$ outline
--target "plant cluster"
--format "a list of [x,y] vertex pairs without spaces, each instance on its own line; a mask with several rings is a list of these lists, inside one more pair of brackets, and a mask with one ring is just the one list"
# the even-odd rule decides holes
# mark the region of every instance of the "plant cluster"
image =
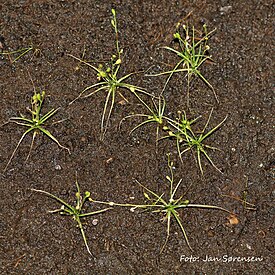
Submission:
[[190,84],[193,76],[198,77],[204,82],[206,83],[208,87],[212,89],[216,99],[218,102],[218,98],[215,92],[213,86],[209,82],[203,75],[200,70],[200,68],[207,60],[211,60],[211,56],[208,54],[210,47],[208,44],[209,37],[215,32],[215,29],[209,32],[207,30],[207,26],[205,23],[203,26],[203,32],[199,34],[198,39],[195,34],[199,32],[193,26],[190,35],[190,28],[186,25],[181,25],[180,22],[177,26],[177,30],[174,35],[175,42],[178,42],[179,47],[176,49],[166,46],[163,48],[177,55],[179,60],[174,67],[173,70],[162,72],[151,76],[169,75],[166,81],[162,93],[165,89],[172,76],[176,73],[183,73],[185,78],[187,76],[187,99],[189,99]]
[[187,244],[191,251],[192,249],[190,245],[187,235],[178,212],[179,210],[187,208],[197,208],[212,209],[221,210],[229,213],[231,212],[221,207],[211,205],[197,204],[191,204],[189,200],[183,199],[183,195],[176,199],[175,196],[178,189],[182,181],[182,179],[179,180],[175,187],[174,183],[173,162],[170,161],[170,156],[168,153],[168,166],[171,174],[166,176],[166,180],[168,180],[169,184],[169,192],[166,200],[166,194],[165,192],[160,195],[151,190],[140,183],[141,182],[135,181],[145,190],[143,194],[148,203],[144,204],[127,204],[111,202],[96,201],[91,198],[88,199],[93,202],[111,206],[131,207],[133,209],[140,208],[149,211],[153,213],[159,213],[163,216],[162,219],[163,221],[167,221],[166,239],[160,251],[161,254],[164,249],[170,235],[171,219],[175,219],[181,230],[183,234]]
[[[87,87],[81,92],[77,98],[70,103],[71,104],[77,99],[83,96],[85,98],[89,97],[101,91],[106,93],[105,103],[101,120],[101,139],[103,140],[105,134],[108,126],[111,115],[115,102],[116,95],[118,94],[124,98],[118,90],[122,88],[136,95],[136,93],[141,93],[148,94],[143,88],[124,82],[135,73],[130,73],[126,75],[119,78],[118,74],[122,63],[122,57],[123,49],[120,49],[119,45],[118,34],[117,22],[116,17],[116,13],[114,9],[112,9],[113,19],[111,20],[111,24],[114,29],[115,33],[116,49],[116,53],[112,55],[108,64],[99,64],[98,68],[91,64],[72,55],[69,55],[80,62],[85,64],[94,70],[97,74],[97,78],[99,82]],[[94,90],[90,92],[90,90]]]
[[[70,56],[91,68],[96,73],[98,81],[85,88],[70,104],[81,98],[88,98],[99,92],[105,94],[105,102],[101,120],[101,140],[106,133],[117,95],[123,96],[119,91],[123,89],[133,94],[140,104],[146,111],[142,113],[128,115],[120,122],[132,117],[139,117],[144,120],[131,130],[130,134],[142,126],[152,124],[156,125],[156,145],[162,140],[168,139],[175,143],[180,161],[184,162],[182,155],[188,151],[195,151],[196,158],[201,174],[203,174],[201,158],[205,157],[213,167],[220,171],[209,156],[208,149],[218,149],[205,143],[206,139],[221,127],[225,121],[226,117],[218,124],[210,130],[207,131],[213,108],[202,131],[195,131],[194,126],[200,116],[190,120],[184,111],[180,111],[177,118],[166,115],[165,89],[174,73],[184,73],[184,77],[187,77],[187,97],[189,101],[190,84],[194,75],[206,83],[213,92],[217,100],[217,96],[212,86],[201,72],[202,65],[211,58],[209,52],[208,40],[214,31],[208,32],[205,24],[203,28],[203,32],[199,34],[199,38],[195,37],[198,33],[193,26],[190,31],[189,27],[185,25],[178,27],[174,37],[178,43],[178,48],[163,47],[173,53],[180,59],[172,70],[152,75],[157,76],[168,75],[163,89],[158,96],[152,95],[143,88],[130,84],[127,80],[135,73],[130,73],[120,77],[120,69],[123,63],[123,50],[119,47],[118,28],[115,9],[112,9],[112,17],[111,24],[115,33],[115,52],[106,64],[101,64],[97,67],[80,57]],[[160,195],[136,181],[144,190],[145,204],[135,204],[100,201],[93,199],[87,190],[82,197],[77,181],[77,192],[75,196],[76,206],[73,206],[62,199],[46,191],[33,189],[32,190],[46,195],[54,199],[61,204],[61,208],[50,212],[72,217],[75,220],[80,231],[87,250],[91,254],[82,223],[82,218],[105,212],[113,207],[129,207],[135,209],[142,209],[161,214],[167,223],[166,234],[166,239],[161,249],[162,253],[170,234],[171,220],[174,219],[179,226],[189,248],[192,249],[179,214],[180,210],[188,208],[201,208],[221,210],[230,213],[229,211],[219,206],[199,204],[193,204],[188,200],[183,198],[185,194],[176,199],[176,193],[181,185],[182,179],[175,184],[173,169],[173,163],[168,152],[168,166],[170,174],[165,177],[168,182],[169,192],[165,192]],[[21,137],[4,170],[6,170],[21,142],[28,133],[33,132],[31,151],[35,137],[40,132],[46,135],[60,147],[69,151],[67,147],[61,145],[57,139],[44,127],[45,122],[49,120],[59,109],[53,109],[41,116],[41,110],[46,92],[38,93],[34,89],[34,94],[31,99],[31,109],[27,109],[31,113],[31,118],[22,117],[11,117],[9,121],[28,128]],[[94,204],[104,204],[110,207],[92,212],[84,213],[83,209],[84,203],[89,201]],[[32,49],[28,49],[20,54],[25,54]]]
[[164,126],[164,130],[168,132],[168,135],[162,138],[171,138],[175,140],[179,156],[182,162],[182,154],[194,148],[196,152],[199,169],[203,175],[203,171],[201,163],[201,155],[204,155],[211,165],[215,168],[220,172],[222,171],[214,164],[212,160],[207,153],[206,149],[218,150],[218,148],[210,146],[211,145],[204,144],[204,140],[208,137],[220,127],[225,121],[227,117],[224,118],[221,122],[206,133],[205,132],[210,120],[212,113],[213,109],[212,109],[207,122],[205,125],[203,130],[199,133],[195,133],[192,129],[192,125],[197,121],[198,117],[192,120],[188,120],[185,113],[180,115],[177,121],[167,120],[170,126]]
[[18,125],[22,126],[27,127],[27,130],[23,133],[12,154],[9,160],[4,169],[4,173],[6,171],[10,163],[21,143],[27,134],[31,132],[33,133],[32,140],[29,152],[26,158],[26,163],[29,158],[34,142],[36,135],[41,132],[47,136],[56,143],[60,147],[70,152],[69,148],[66,147],[60,144],[58,140],[53,136],[49,130],[45,129],[44,125],[46,121],[48,121],[51,117],[57,113],[58,109],[52,109],[43,116],[41,114],[41,110],[45,97],[45,91],[40,92],[42,93],[37,93],[34,88],[34,93],[31,99],[31,108],[27,108],[27,109],[31,115],[31,118],[27,118],[22,115],[19,117],[11,117],[7,123],[12,122]]
[[81,219],[86,217],[102,213],[112,208],[107,208],[92,212],[84,213],[82,213],[84,204],[90,197],[90,192],[88,191],[84,192],[84,196],[82,197],[81,195],[80,188],[77,181],[76,182],[77,191],[75,195],[76,199],[76,206],[73,206],[56,196],[50,193],[43,190],[32,189],[32,191],[39,192],[48,196],[59,202],[61,204],[61,208],[51,211],[48,212],[53,213],[59,213],[62,215],[68,216],[72,216],[81,232],[82,236],[84,242],[88,252],[93,256],[94,256],[90,250],[87,241]]

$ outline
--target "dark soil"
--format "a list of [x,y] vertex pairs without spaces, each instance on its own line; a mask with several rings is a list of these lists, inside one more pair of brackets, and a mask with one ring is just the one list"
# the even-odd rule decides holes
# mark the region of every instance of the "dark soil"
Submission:
[[[52,121],[67,119],[56,127],[47,125],[61,143],[71,149],[71,155],[44,136],[38,135],[30,159],[25,163],[31,141],[31,135],[25,138],[6,172],[1,175],[0,263],[0,274],[274,274],[274,164],[274,96],[272,84],[272,58],[274,54],[272,42],[274,5],[271,0],[207,1],[196,0],[184,1],[86,1],[1,0],[0,30],[2,51],[12,51],[32,45],[36,48],[11,65],[8,56],[0,56],[0,82],[1,94],[0,123],[4,124],[11,117],[26,114],[33,91],[30,73],[37,91],[46,90],[47,96],[42,113],[54,108],[62,107]],[[95,73],[84,64],[77,70],[78,62],[67,55],[81,56],[85,48],[87,60],[107,60],[115,52],[114,35],[110,20],[112,7],[116,8],[121,46],[124,50],[121,76],[153,67],[151,71],[166,71],[178,58],[160,47],[174,46],[173,35],[177,23],[187,17],[184,22],[199,29],[207,22],[209,30],[218,28],[208,44],[215,63],[205,63],[202,70],[218,95],[220,103],[216,102],[212,92],[205,84],[197,79],[192,82],[189,108],[187,108],[186,81],[179,76],[173,77],[164,94],[168,103],[167,114],[175,115],[178,110],[186,110],[189,117],[203,116],[196,125],[201,130],[213,106],[214,110],[209,127],[215,126],[228,114],[225,124],[208,139],[207,143],[223,150],[211,151],[210,156],[223,173],[217,171],[203,158],[204,177],[202,177],[192,155],[187,153],[181,164],[173,142],[168,140],[159,142],[158,152],[155,146],[155,127],[151,125],[141,128],[129,136],[129,131],[141,120],[131,119],[124,121],[119,131],[118,126],[122,118],[132,113],[143,111],[135,98],[125,91],[121,91],[130,103],[121,104],[121,97],[117,99],[105,139],[100,141],[100,121],[104,104],[104,95],[99,93],[89,98],[77,100],[73,105],[68,105],[83,89],[97,81]],[[133,179],[137,180],[160,194],[169,190],[165,176],[169,173],[166,154],[171,152],[175,165],[175,178],[183,180],[177,194],[194,203],[218,205],[236,213],[239,223],[231,226],[226,212],[191,208],[179,212],[194,252],[190,251],[177,224],[172,222],[170,238],[162,254],[158,254],[166,238],[166,224],[160,221],[161,216],[117,207],[97,217],[98,225],[91,225],[94,217],[85,219],[84,223],[89,245],[96,258],[91,257],[87,252],[79,230],[72,219],[48,213],[60,206],[56,201],[32,191],[31,188],[46,190],[70,202],[74,201],[76,172],[81,189],[90,191],[93,198],[107,201],[144,203],[143,191]],[[23,127],[10,123],[0,127],[0,168],[2,172],[23,132]],[[131,83],[145,88],[151,93],[158,94],[163,88],[165,77],[148,77],[138,73],[129,79]],[[259,261],[203,262],[206,255],[213,257],[258,257]],[[232,197],[242,198],[247,184],[247,202],[255,204],[256,210],[244,209],[243,204]],[[88,203],[86,210],[91,211],[100,207]],[[201,257],[191,263],[186,257]]]

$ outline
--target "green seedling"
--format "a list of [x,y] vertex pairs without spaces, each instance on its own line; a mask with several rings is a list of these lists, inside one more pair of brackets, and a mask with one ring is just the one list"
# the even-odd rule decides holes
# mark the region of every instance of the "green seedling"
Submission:
[[[30,47],[23,48],[15,51],[7,52],[1,52],[0,54],[2,55],[6,55],[8,56],[11,63],[12,64],[14,63],[29,52],[30,51],[34,49],[33,46],[28,46]],[[13,60],[12,61],[11,56],[15,55],[13,56],[15,56]]]
[[152,123],[157,124],[156,133],[156,142],[158,141],[159,137],[159,129],[163,124],[165,119],[169,119],[168,118],[164,116],[165,109],[166,105],[165,99],[161,96],[157,99],[158,103],[155,102],[155,98],[150,98],[152,99],[153,107],[149,107],[149,105],[145,103],[145,101],[141,99],[138,95],[136,95],[139,100],[142,104],[149,112],[149,114],[137,114],[129,115],[122,119],[122,121],[128,118],[137,117],[141,117],[145,118],[145,120],[133,128],[130,132],[131,135],[138,128],[147,124],[151,124]]
[[34,88],[34,94],[31,99],[31,109],[27,109],[31,114],[31,119],[27,118],[22,115],[19,117],[11,117],[8,122],[12,122],[17,124],[28,128],[22,135],[5,168],[4,171],[5,172],[15,154],[17,150],[24,138],[28,133],[33,132],[31,146],[28,154],[26,160],[27,161],[30,155],[34,142],[36,136],[40,131],[47,136],[56,143],[63,149],[66,149],[70,154],[70,150],[66,147],[61,145],[57,139],[46,129],[44,127],[45,122],[51,118],[59,109],[51,109],[49,112],[42,116],[41,114],[41,110],[45,97],[45,92],[40,93],[36,93]]
[[189,33],[189,29],[187,25],[182,25],[183,33],[182,35],[178,25],[176,33],[174,34],[174,38],[178,41],[179,45],[179,50],[169,47],[163,47],[171,52],[176,54],[180,59],[177,63],[172,70],[152,75],[154,76],[169,75],[166,81],[162,92],[164,91],[167,85],[174,73],[178,73],[185,72],[187,77],[187,99],[189,99],[190,84],[193,76],[199,77],[202,81],[206,83],[208,87],[212,90],[217,101],[219,100],[212,85],[208,81],[201,73],[200,68],[207,60],[211,60],[211,57],[208,52],[210,48],[207,43],[209,38],[213,33],[216,29],[209,32],[207,31],[207,27],[205,24],[203,27],[203,37],[199,38],[196,38],[196,31],[194,27],[192,27],[191,35]]
[[242,192],[242,197],[238,197],[230,195],[223,195],[221,196],[231,198],[240,202],[241,202],[244,208],[244,209],[249,210],[253,210],[255,211],[257,209],[255,204],[250,203],[246,200],[248,200],[248,179],[246,176],[246,181],[245,188]]
[[169,118],[167,118],[168,124],[174,128],[176,130],[171,131],[169,127],[164,125],[163,130],[169,134],[159,139],[163,139],[172,138],[176,140],[176,143],[178,154],[180,158],[181,162],[183,162],[181,154],[181,145],[185,140],[185,143],[188,139],[190,134],[194,135],[193,131],[192,130],[191,125],[196,122],[199,117],[196,118],[190,121],[187,118],[185,111],[184,110],[183,114],[180,112],[178,112],[179,116],[176,121],[173,120]]
[[189,242],[186,232],[184,228],[178,211],[181,209],[190,208],[197,208],[212,209],[221,210],[226,212],[231,213],[231,212],[223,208],[218,206],[199,204],[191,204],[188,200],[184,200],[182,196],[175,200],[175,195],[182,181],[182,179],[178,181],[178,182],[174,188],[173,163],[170,159],[168,154],[168,164],[170,172],[170,176],[165,176],[169,183],[170,189],[168,199],[165,199],[165,192],[159,195],[143,185],[137,181],[138,184],[144,189],[145,189],[144,196],[148,202],[147,204],[138,205],[136,204],[122,204],[110,202],[97,201],[90,199],[90,201],[112,206],[116,206],[131,207],[132,211],[137,208],[147,210],[153,213],[160,213],[165,216],[163,216],[163,221],[167,221],[166,235],[166,239],[160,251],[162,253],[166,245],[170,235],[171,220],[174,218],[176,222],[179,226],[182,232],[188,246],[193,251]]
[[[106,132],[112,111],[113,110],[117,93],[124,98],[118,90],[119,88],[123,88],[129,91],[135,95],[137,91],[138,92],[149,95],[145,90],[137,86],[132,85],[125,82],[124,81],[135,73],[131,73],[124,76],[120,78],[118,76],[122,61],[121,55],[124,51],[119,47],[118,32],[116,16],[116,12],[113,8],[112,11],[113,18],[111,21],[112,26],[115,32],[116,50],[116,54],[112,55],[110,62],[107,66],[100,64],[98,68],[91,64],[87,62],[72,55],[70,56],[93,69],[97,74],[98,83],[92,85],[87,87],[81,92],[77,98],[70,103],[71,104],[77,99],[82,97],[86,98],[91,96],[101,91],[107,92],[102,116],[101,121],[101,139],[103,139]],[[88,91],[93,90],[92,93]]]
[[249,210],[257,211],[255,210],[257,210],[256,205],[251,203],[247,202],[247,197],[246,199],[247,193],[243,192],[243,196],[242,198],[235,196],[223,194],[222,197],[225,197],[233,199],[237,201],[241,202],[244,208],[244,209]]
[[195,150],[197,154],[197,158],[200,170],[203,175],[203,171],[201,163],[201,154],[203,154],[215,169],[222,173],[221,171],[213,162],[206,151],[206,149],[219,150],[218,148],[207,145],[202,142],[219,128],[220,128],[227,118],[227,116],[217,125],[205,134],[206,127],[208,126],[212,113],[213,109],[212,109],[207,122],[202,132],[198,135],[189,135],[191,136],[186,135],[187,139],[183,146],[188,147],[182,151],[181,154],[183,154],[189,150],[193,148],[195,148]]
[[[182,161],[182,154],[194,148],[196,152],[199,168],[203,176],[203,171],[201,163],[201,155],[204,155],[213,167],[222,173],[220,169],[215,165],[207,153],[206,149],[219,150],[218,148],[207,145],[203,143],[205,139],[209,137],[215,131],[220,128],[227,118],[227,116],[216,126],[209,131],[205,134],[206,129],[209,123],[213,110],[212,109],[208,118],[207,122],[204,127],[203,131],[198,134],[194,134],[192,130],[191,125],[199,118],[193,119],[195,120],[188,121],[185,114],[180,122],[176,121],[169,121],[169,124],[176,130],[172,130],[166,126],[165,130],[168,130],[169,135],[163,138],[176,138],[177,147],[178,153]],[[185,147],[184,151],[181,147]]]
[[88,245],[83,226],[81,219],[90,216],[102,213],[112,208],[107,208],[92,212],[86,213],[82,213],[83,211],[83,206],[86,201],[90,198],[90,192],[86,191],[83,197],[81,195],[79,186],[77,181],[76,180],[77,193],[75,194],[76,200],[76,206],[73,206],[56,196],[48,192],[42,190],[32,189],[32,191],[42,193],[54,199],[60,203],[62,205],[60,209],[53,210],[48,212],[53,213],[60,213],[61,215],[70,216],[77,222],[77,225],[81,232],[81,234],[87,250],[90,255],[94,256],[90,250]]

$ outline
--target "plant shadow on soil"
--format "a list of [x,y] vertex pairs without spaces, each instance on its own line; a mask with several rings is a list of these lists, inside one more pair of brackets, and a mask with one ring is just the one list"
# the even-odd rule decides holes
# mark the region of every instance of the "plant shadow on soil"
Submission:
[[[22,1],[9,0],[0,5],[2,15],[0,19],[1,50],[13,50],[32,45],[38,50],[29,52],[11,66],[8,56],[0,56],[0,85],[1,93],[0,124],[4,123],[11,117],[25,112],[33,89],[28,72],[32,77],[37,90],[45,90],[47,95],[44,110],[61,107],[55,117],[56,121],[66,118],[57,128],[49,127],[60,142],[72,150],[71,156],[45,137],[38,135],[28,163],[24,163],[32,137],[25,138],[6,173],[1,175],[0,226],[0,274],[206,274],[272,274],[274,270],[274,224],[274,191],[271,186],[274,179],[274,130],[272,120],[274,115],[272,87],[272,63],[270,55],[272,28],[272,1],[253,1],[249,4],[243,0],[228,6],[226,1],[156,1]],[[100,141],[100,118],[104,105],[104,97],[98,95],[85,99],[80,99],[68,106],[81,90],[97,81],[94,73],[83,65],[76,70],[78,63],[66,54],[72,54],[80,57],[85,49],[88,60],[106,60],[114,51],[114,40],[110,20],[111,7],[116,9],[121,46],[124,50],[124,64],[121,74],[149,69],[153,64],[158,71],[175,63],[175,56],[164,51],[161,46],[173,46],[173,34],[177,23],[188,15],[185,21],[199,28],[205,21],[211,29],[218,28],[209,43],[215,64],[205,64],[202,70],[216,90],[221,104],[217,104],[211,90],[199,80],[193,80],[190,91],[190,116],[202,115],[201,124],[202,128],[212,107],[215,109],[209,126],[217,125],[227,114],[229,118],[219,131],[208,139],[223,152],[209,152],[214,162],[224,173],[218,173],[204,158],[203,167],[205,173],[203,178],[191,154],[184,155],[183,165],[177,158],[176,148],[168,140],[160,142],[157,154],[155,146],[155,128],[148,125],[127,136],[137,121],[129,119],[117,130],[121,119],[139,109],[135,98],[124,94],[130,103],[120,104],[120,97],[116,102],[105,139]],[[176,223],[172,223],[170,238],[162,254],[158,255],[166,236],[166,226],[153,215],[116,208],[97,217],[98,223],[94,226],[91,219],[85,219],[83,223],[90,248],[97,258],[93,259],[86,251],[80,232],[71,219],[46,213],[57,208],[57,203],[49,198],[32,192],[30,188],[46,190],[68,201],[74,199],[76,171],[81,189],[90,191],[93,198],[108,201],[139,203],[144,200],[142,189],[134,182],[133,177],[160,194],[169,188],[164,180],[168,172],[166,154],[170,151],[175,159],[175,178],[184,178],[177,194],[182,194],[189,188],[185,198],[194,203],[218,205],[236,213],[240,223],[231,226],[225,214],[218,211],[199,209],[187,209],[179,213],[194,252],[190,251]],[[168,113],[186,110],[186,86],[180,76],[174,76],[165,91]],[[22,133],[22,128],[9,124],[0,128],[0,165],[3,170]],[[153,93],[160,93],[166,78],[135,75],[130,80],[135,85],[144,87]],[[206,255],[220,258],[224,255],[246,257],[262,257],[262,262],[203,262]],[[256,211],[244,209],[242,203],[231,197],[242,197],[248,180],[247,201],[256,205]],[[179,261],[182,255],[200,257],[197,262]],[[94,211],[98,206],[88,205],[86,211]]]

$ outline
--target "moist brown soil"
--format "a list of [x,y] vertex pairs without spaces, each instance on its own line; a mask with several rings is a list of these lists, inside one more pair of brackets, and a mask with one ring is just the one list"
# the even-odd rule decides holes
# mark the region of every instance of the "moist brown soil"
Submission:
[[[26,114],[33,91],[30,73],[37,91],[46,90],[47,96],[42,113],[60,107],[59,111],[52,121],[66,120],[61,123],[48,127],[61,143],[71,149],[71,155],[44,136],[38,135],[30,159],[25,163],[31,141],[31,135],[25,138],[6,172],[1,174],[0,227],[0,274],[274,274],[274,157],[274,94],[272,90],[272,17],[275,8],[271,0],[207,1],[96,1],[47,1],[39,0],[19,1],[5,0],[0,3],[0,30],[2,51],[12,51],[31,45],[35,48],[12,65],[7,55],[0,57],[1,72],[0,77],[1,100],[0,105],[0,123],[4,124],[11,117]],[[121,119],[130,114],[145,111],[127,91],[121,91],[128,101],[126,105],[118,95],[105,139],[100,142],[100,123],[105,97],[103,93],[69,104],[83,89],[97,81],[95,73],[85,65],[80,64],[67,54],[81,57],[84,49],[86,60],[105,61],[114,53],[114,34],[110,22],[112,8],[116,8],[119,31],[120,45],[124,49],[121,75],[150,69],[153,73],[168,70],[178,59],[161,46],[174,46],[173,35],[178,21],[200,28],[206,22],[209,30],[218,28],[209,42],[214,63],[205,63],[201,70],[216,90],[220,101],[218,105],[209,87],[197,79],[192,81],[189,108],[187,107],[186,80],[178,75],[173,77],[164,93],[167,104],[166,114],[174,118],[178,110],[186,111],[189,117],[203,116],[196,125],[201,130],[213,106],[214,110],[209,127],[215,126],[228,114],[228,120],[205,142],[223,150],[208,152],[223,174],[217,171],[203,158],[204,177],[200,173],[192,154],[186,153],[181,164],[172,140],[160,141],[156,152],[154,125],[148,125],[129,135],[129,131],[141,120],[128,119],[118,128]],[[72,203],[74,199],[76,173],[81,189],[90,191],[93,198],[107,201],[145,203],[143,191],[134,178],[160,194],[170,189],[165,176],[169,174],[166,155],[170,151],[175,164],[175,180],[183,179],[177,194],[194,203],[219,205],[235,213],[239,223],[234,225],[229,222],[227,213],[215,210],[189,209],[179,211],[193,251],[189,249],[178,225],[172,221],[170,238],[162,254],[160,250],[166,238],[166,224],[159,215],[118,208],[85,220],[84,225],[89,245],[95,258],[87,253],[79,230],[71,218],[47,213],[61,206],[49,197],[33,192],[31,188],[46,190]],[[3,170],[23,131],[22,127],[10,123],[0,127],[0,169]],[[151,93],[158,94],[163,88],[165,77],[147,77],[142,72],[128,79],[131,83],[145,88]],[[255,204],[256,210],[245,209],[242,203],[232,197],[243,198],[247,183],[247,202]],[[259,257],[258,261],[226,261],[226,255],[234,257]],[[224,261],[203,261],[207,255],[215,258],[224,257]],[[91,211],[102,207],[87,203],[86,210]],[[94,218],[98,219],[98,225],[91,224]]]

